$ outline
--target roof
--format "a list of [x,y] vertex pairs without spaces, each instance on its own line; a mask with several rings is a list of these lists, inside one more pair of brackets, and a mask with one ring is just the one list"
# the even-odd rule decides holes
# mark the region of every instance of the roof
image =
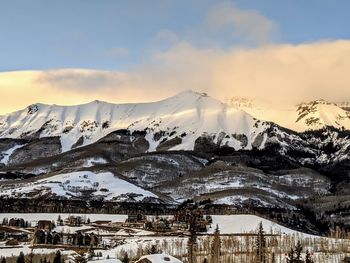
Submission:
[[89,261],[87,262],[100,263],[121,263],[121,261],[117,259],[102,259],[98,260]]
[[163,254],[154,254],[152,255],[147,255],[140,258],[136,263],[183,263],[183,262],[176,258],[169,255]]

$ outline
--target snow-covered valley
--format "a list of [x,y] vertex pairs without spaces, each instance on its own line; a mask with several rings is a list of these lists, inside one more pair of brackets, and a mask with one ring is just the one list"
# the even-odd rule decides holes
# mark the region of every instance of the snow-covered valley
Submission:
[[[313,236],[297,232],[260,217],[252,215],[214,215],[208,232],[197,237],[198,251],[198,261],[209,256],[208,252],[214,233],[215,225],[220,228],[222,257],[223,263],[234,258],[235,262],[249,262],[251,257],[249,251],[254,251],[255,236],[248,237],[257,231],[258,225],[261,223],[269,240],[276,238],[275,244],[269,243],[268,248],[268,253],[274,251],[276,258],[276,262],[285,262],[285,253],[298,239],[304,247],[304,254],[306,250],[312,251],[313,260],[326,260],[331,263],[337,262],[347,254],[341,249],[349,245],[348,240]],[[0,221],[13,218],[22,218],[32,226],[36,226],[40,220],[47,220],[58,223],[58,218],[62,219],[82,217],[83,222],[88,221],[92,223],[84,223],[79,227],[67,226],[55,226],[54,231],[67,235],[77,232],[90,233],[97,231],[102,244],[107,244],[107,248],[98,247],[93,251],[98,256],[90,258],[89,262],[119,262],[122,258],[124,253],[128,253],[129,257],[135,259],[141,258],[144,253],[153,246],[164,255],[171,255],[181,262],[186,262],[188,237],[181,234],[173,236],[168,233],[160,233],[122,226],[128,217],[127,215],[89,214],[41,214],[29,214],[8,213],[0,215]],[[72,247],[53,246],[47,247],[38,244],[34,245],[24,242],[17,246],[9,247],[0,241],[0,254],[7,257],[16,256],[21,250],[26,256],[31,253],[48,257],[59,249],[68,262],[74,262],[76,253]],[[148,220],[154,220],[154,216],[147,216]],[[172,215],[162,217],[171,220]],[[337,248],[337,253],[330,252]],[[227,252],[233,252],[230,257]],[[123,232],[130,233],[126,236]],[[325,251],[323,247],[328,247]]]

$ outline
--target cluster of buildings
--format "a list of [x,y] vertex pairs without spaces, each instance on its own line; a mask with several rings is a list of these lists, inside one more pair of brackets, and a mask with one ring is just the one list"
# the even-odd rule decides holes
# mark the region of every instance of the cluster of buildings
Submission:
[[192,209],[182,209],[177,211],[174,216],[170,218],[166,217],[154,217],[149,221],[144,214],[140,213],[130,214],[126,220],[123,226],[130,227],[145,228],[143,229],[157,232],[180,231],[187,231],[189,230],[197,232],[207,232],[208,228],[212,223],[212,217],[208,215],[206,216],[202,210],[198,209],[190,210]]
[[0,240],[7,241],[6,245],[16,245],[20,242],[26,242],[31,241],[35,245],[68,245],[75,246],[98,247],[100,243],[99,237],[94,233],[84,233],[81,231],[77,231],[73,233],[65,233],[55,230],[57,226],[63,226],[78,227],[87,222],[86,220],[78,216],[71,216],[64,220],[59,217],[57,220],[57,225],[54,221],[46,220],[39,220],[34,228],[28,222],[21,218],[4,219],[0,227]]

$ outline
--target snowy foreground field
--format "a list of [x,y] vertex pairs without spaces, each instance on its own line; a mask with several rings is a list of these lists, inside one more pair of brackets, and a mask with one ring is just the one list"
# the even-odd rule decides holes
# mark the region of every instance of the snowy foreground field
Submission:
[[[198,235],[197,240],[198,250],[197,259],[199,263],[208,257],[211,242],[213,237],[208,235],[214,233],[215,225],[219,226],[221,238],[222,263],[229,262],[250,262],[255,244],[255,239],[243,234],[255,233],[260,222],[262,222],[265,233],[275,235],[267,238],[268,250],[275,255],[275,262],[285,262],[285,254],[300,240],[304,248],[304,252],[308,249],[313,255],[314,262],[341,262],[344,257],[349,255],[349,240],[345,240],[317,237],[297,232],[265,219],[252,215],[231,215],[221,216],[212,216],[213,222],[207,234]],[[114,232],[103,228],[97,229],[85,224],[79,227],[59,226],[55,227],[56,232],[68,234],[76,231],[97,232],[103,243],[108,245],[106,249],[96,249],[95,253],[102,256],[92,258],[90,261],[107,263],[118,262],[127,251],[130,258],[139,260],[153,244],[162,252],[175,257],[183,262],[187,262],[188,235],[172,235],[128,227]],[[125,222],[127,215],[96,214],[81,215],[77,214],[21,214],[7,213],[0,215],[0,223],[5,218],[22,218],[33,226],[40,220],[56,221],[59,216],[64,219],[72,215],[88,218],[90,222],[100,221]],[[6,246],[4,242],[0,242],[0,256],[15,257],[22,251],[26,254],[32,253],[42,255],[55,253],[57,248],[47,247],[32,247],[30,242],[21,243],[17,246]],[[70,262],[76,252],[66,247],[60,249]],[[152,215],[147,218],[152,221]]]

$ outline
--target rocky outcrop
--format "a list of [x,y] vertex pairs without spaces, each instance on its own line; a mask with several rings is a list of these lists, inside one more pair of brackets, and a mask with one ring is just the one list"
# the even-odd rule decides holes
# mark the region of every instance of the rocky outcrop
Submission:
[[25,163],[42,158],[49,157],[57,155],[61,153],[61,143],[59,137],[47,137],[45,138],[41,138],[30,142],[21,148],[14,151],[11,156],[9,164],[12,165]]
[[159,151],[166,151],[177,145],[181,144],[182,143],[182,139],[181,138],[176,136],[176,137],[169,140],[165,140],[167,141],[162,142],[157,146],[156,150]]

